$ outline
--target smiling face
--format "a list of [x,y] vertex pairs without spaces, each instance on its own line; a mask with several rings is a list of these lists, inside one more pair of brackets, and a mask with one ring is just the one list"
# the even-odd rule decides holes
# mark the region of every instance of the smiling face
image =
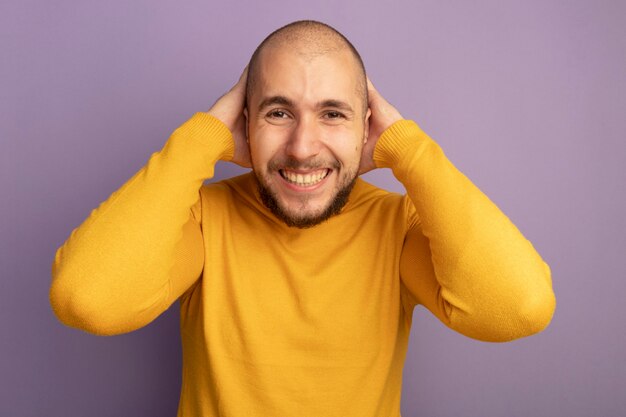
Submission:
[[303,54],[290,47],[268,47],[261,52],[258,69],[258,79],[249,98],[247,110],[249,143],[253,169],[258,181],[261,198],[267,207],[289,226],[308,227],[318,224],[340,211],[345,204],[357,177],[363,144],[367,137],[369,111],[364,115],[364,98],[359,92],[360,73],[356,61],[346,47],[318,54]]

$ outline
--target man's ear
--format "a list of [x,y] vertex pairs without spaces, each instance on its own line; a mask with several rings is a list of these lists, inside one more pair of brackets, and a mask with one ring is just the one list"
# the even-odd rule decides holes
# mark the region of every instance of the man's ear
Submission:
[[248,121],[248,114],[247,107],[244,107],[243,112],[245,119],[245,131],[246,141],[249,142],[249,138]]
[[367,141],[369,136],[369,120],[371,116],[371,109],[368,107],[365,118],[364,123],[364,144],[368,142]]

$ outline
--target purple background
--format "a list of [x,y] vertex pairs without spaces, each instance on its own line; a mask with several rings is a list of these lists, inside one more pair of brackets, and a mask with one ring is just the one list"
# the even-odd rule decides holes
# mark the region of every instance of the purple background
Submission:
[[[172,131],[195,112],[205,110],[234,83],[257,43],[275,28],[302,17],[323,20],[343,32],[362,53],[368,72],[382,94],[408,118],[414,119],[442,146],[448,157],[508,215],[551,266],[558,307],[550,327],[541,334],[506,344],[489,344],[468,339],[449,330],[422,308],[417,308],[405,372],[402,406],[403,416],[622,416],[626,407],[626,317],[623,302],[626,291],[625,187],[626,135],[626,5],[620,1],[376,1],[256,2],[160,1],[11,1],[0,4],[0,194],[0,297],[0,416],[174,416],[182,377],[177,305],[150,325],[131,334],[100,338],[59,324],[47,301],[53,254],[88,214],[146,163],[151,153],[160,149]],[[388,189],[402,191],[387,169],[367,174],[369,180]],[[216,179],[242,172],[221,162]]]

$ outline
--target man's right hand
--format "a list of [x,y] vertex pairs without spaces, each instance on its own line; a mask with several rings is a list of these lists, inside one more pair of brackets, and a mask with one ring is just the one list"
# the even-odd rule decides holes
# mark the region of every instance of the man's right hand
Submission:
[[226,93],[218,99],[207,113],[217,118],[225,124],[232,134],[235,146],[234,156],[231,161],[243,167],[251,167],[249,151],[247,140],[244,111],[246,95],[247,66],[242,73],[237,83]]

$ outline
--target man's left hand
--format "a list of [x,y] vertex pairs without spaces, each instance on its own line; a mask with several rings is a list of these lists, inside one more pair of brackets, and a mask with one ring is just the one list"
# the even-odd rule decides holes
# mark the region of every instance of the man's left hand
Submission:
[[383,98],[374,87],[368,77],[367,80],[369,101],[368,102],[369,109],[371,112],[369,119],[369,130],[367,140],[363,148],[361,163],[359,170],[359,175],[377,168],[373,159],[374,149],[378,140],[384,131],[394,123],[403,118],[399,111]]

